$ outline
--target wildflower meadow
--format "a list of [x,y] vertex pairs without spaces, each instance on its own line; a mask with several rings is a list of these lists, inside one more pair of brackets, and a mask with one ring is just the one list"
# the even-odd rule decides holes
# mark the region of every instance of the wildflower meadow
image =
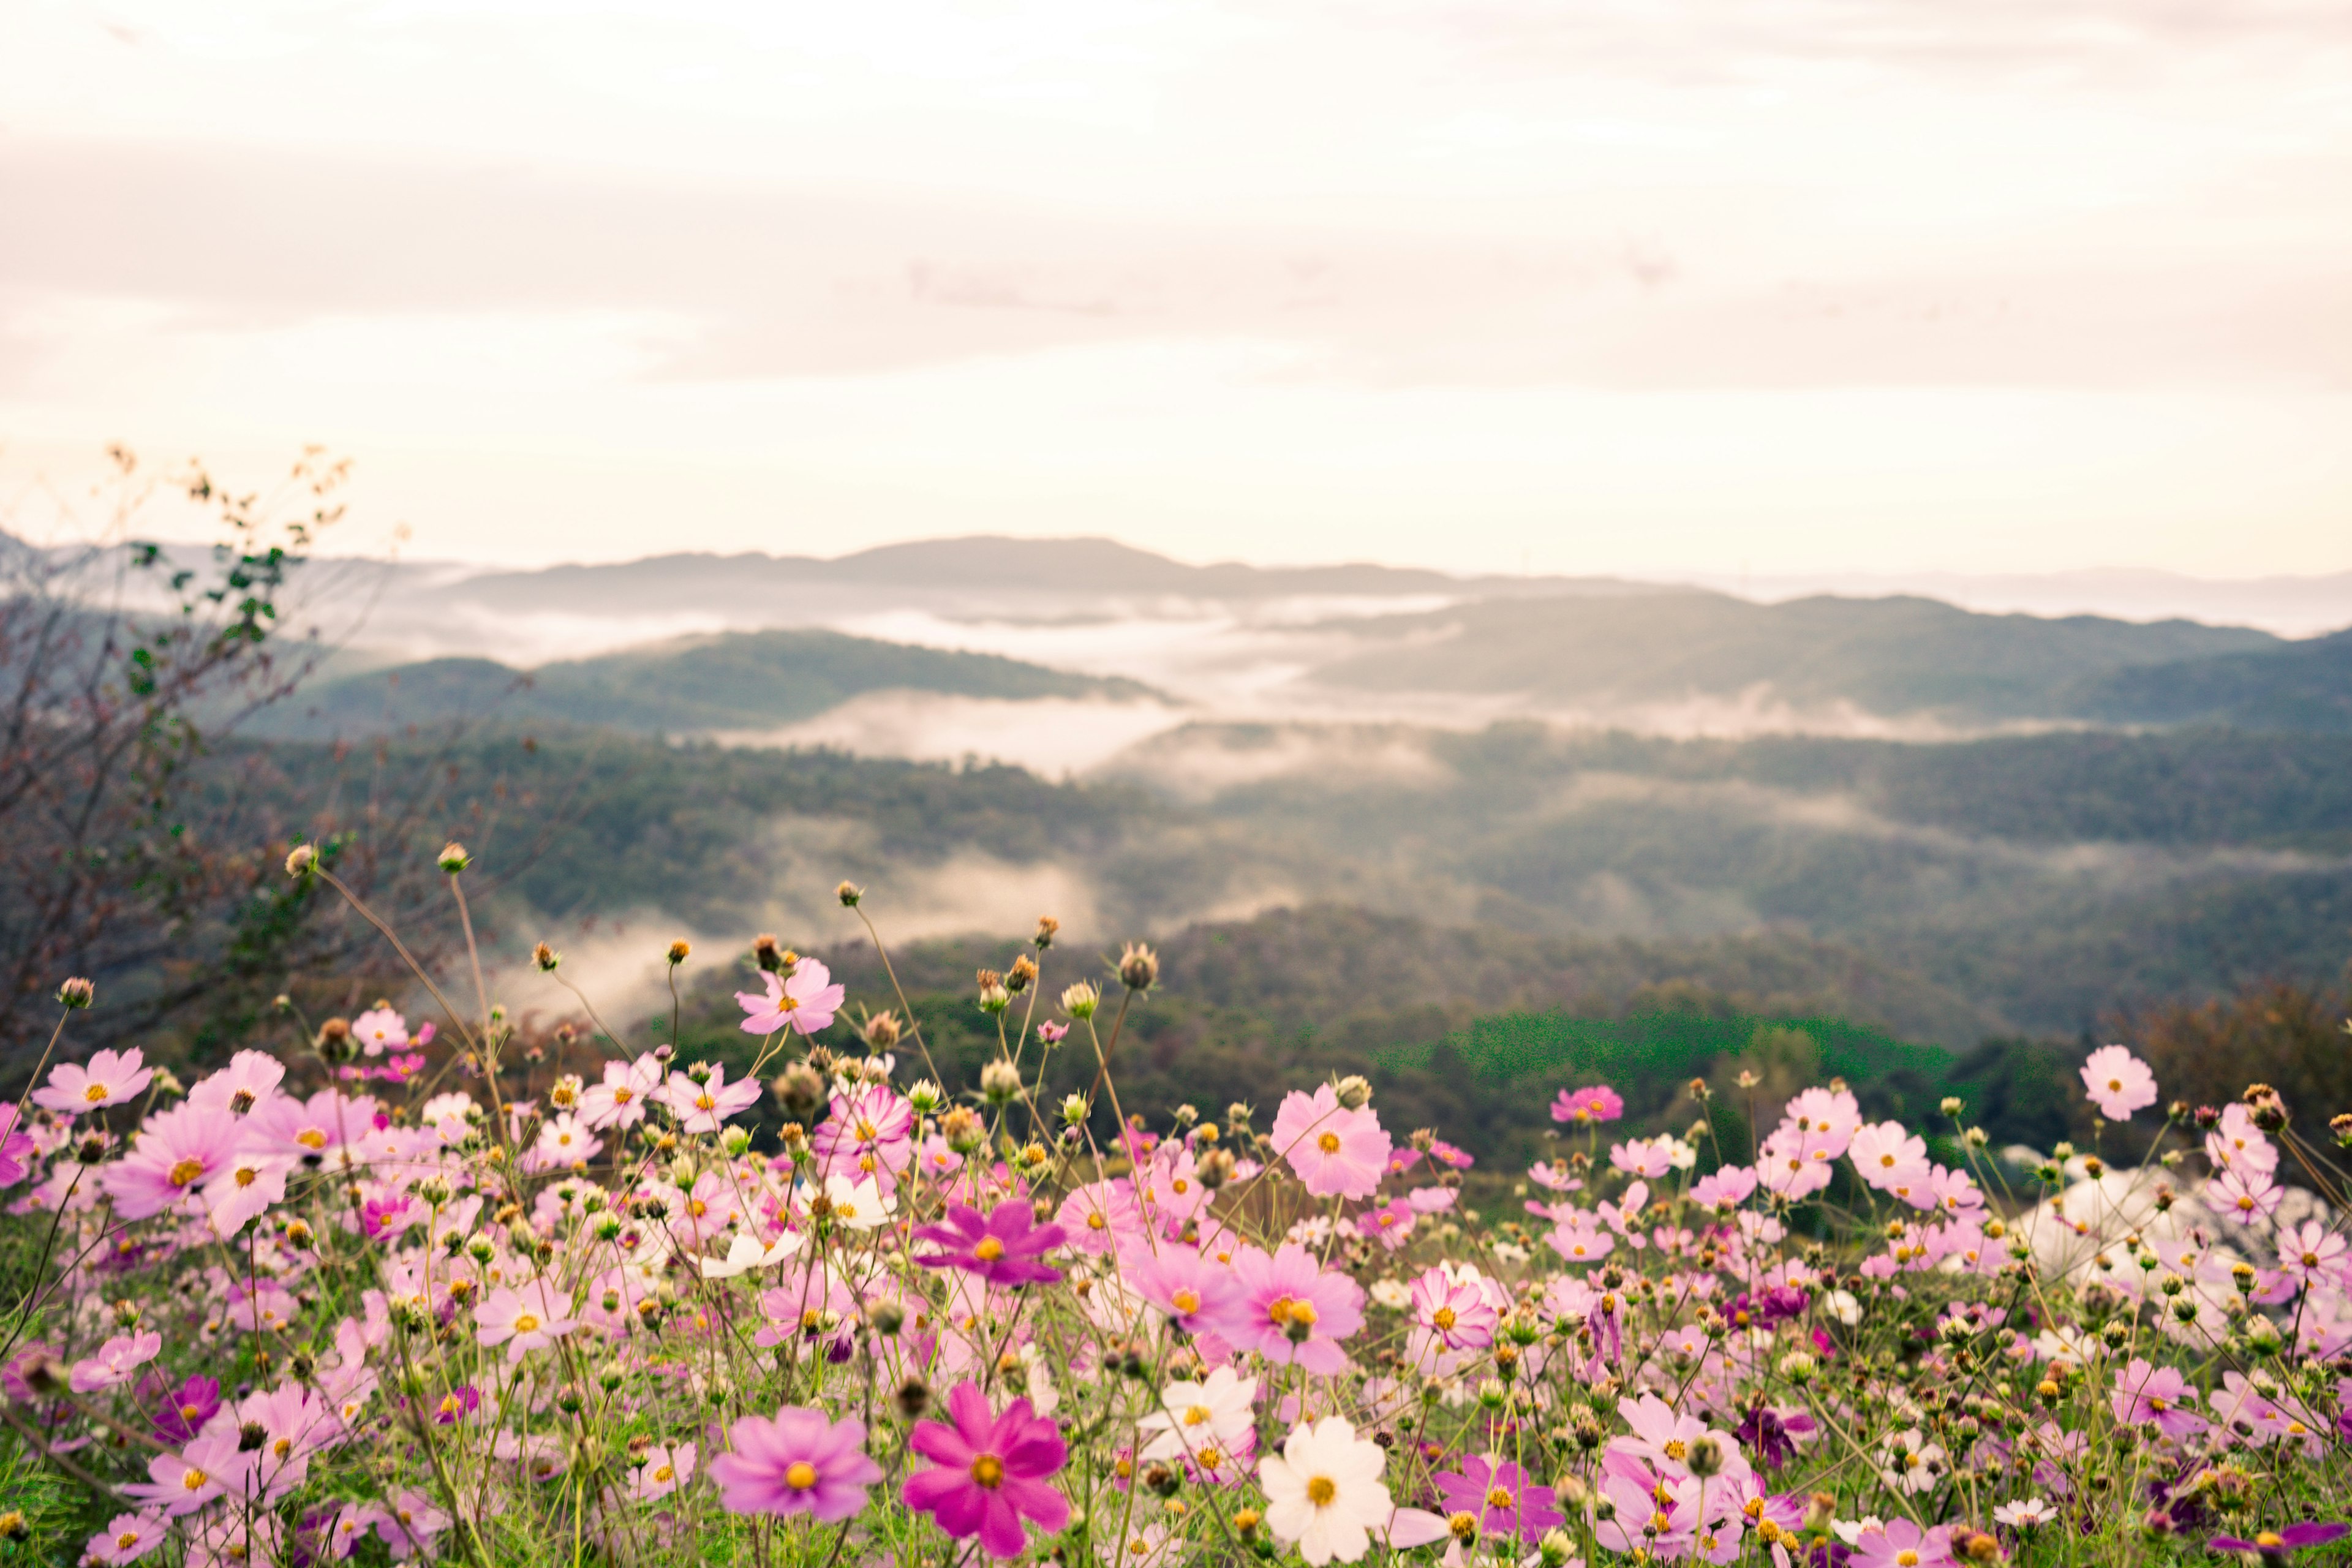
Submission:
[[[1160,982],[1150,950],[1072,959],[1049,919],[1007,971],[976,980],[998,1048],[971,1089],[951,1095],[903,994],[848,997],[820,956],[757,942],[738,995],[750,1072],[604,1027],[588,997],[569,1054],[525,1048],[475,960],[460,984],[416,968],[425,1010],[299,1021],[301,1050],[238,1049],[184,1084],[132,1050],[78,1052],[74,1021],[107,998],[67,979],[48,1054],[0,1120],[9,1312],[0,1329],[0,1559],[62,1563],[864,1565],[1590,1564],[1691,1561],[1896,1568],[2330,1557],[2352,1513],[2352,1265],[2338,1165],[2352,1120],[2256,1086],[2221,1108],[2177,1103],[2126,1047],[2094,1050],[2080,1073],[2100,1131],[2084,1146],[1995,1149],[1953,1099],[1936,1127],[1870,1121],[1839,1080],[1746,1108],[1758,1135],[1727,1147],[1694,1082],[1689,1129],[1633,1137],[1610,1085],[1557,1083],[1551,1153],[1523,1171],[1486,1169],[1437,1129],[1391,1126],[1366,1079],[1265,1084],[1257,1103],[1129,1112],[1118,1100],[1122,1026]],[[287,867],[376,915],[306,847]],[[844,933],[883,941],[858,889],[842,885]],[[439,859],[469,952],[461,848]],[[770,1100],[814,1111],[754,1135],[750,1113]],[[1049,1092],[1047,1068],[1076,1061],[1085,1092]],[[573,983],[544,945],[536,971]]]

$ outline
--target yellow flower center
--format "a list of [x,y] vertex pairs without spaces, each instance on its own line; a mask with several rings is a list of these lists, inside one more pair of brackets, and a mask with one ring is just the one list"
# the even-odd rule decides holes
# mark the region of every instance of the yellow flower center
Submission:
[[1089,1229],[1099,1231],[1108,1227],[1108,1218],[1099,1211],[1089,1212],[1087,1217],[1087,1224]]
[[1317,1476],[1310,1479],[1307,1488],[1307,1499],[1318,1508],[1328,1507],[1334,1500],[1337,1495],[1336,1484],[1328,1477]]
[[210,1481],[205,1472],[192,1466],[184,1471],[183,1479],[184,1488],[192,1492],[199,1490]]
[[517,1334],[527,1334],[537,1331],[541,1325],[535,1315],[527,1312],[518,1315],[514,1321],[513,1327]]
[[1433,1313],[1432,1321],[1434,1327],[1441,1331],[1449,1331],[1454,1328],[1458,1321],[1457,1315],[1451,1306],[1441,1306]]
[[796,1490],[807,1490],[813,1489],[819,1479],[815,1467],[804,1460],[794,1462],[787,1468],[783,1479],[787,1487]]
[[653,1472],[653,1479],[658,1484],[667,1484],[674,1479],[676,1472],[673,1467],[665,1463]]
[[702,1217],[708,1214],[708,1205],[704,1201],[698,1199],[689,1199],[688,1208],[690,1215],[696,1217]]
[[1283,1295],[1269,1303],[1266,1310],[1269,1321],[1277,1326],[1286,1325],[1290,1320],[1295,1304],[1292,1298]]
[[178,1187],[186,1187],[203,1174],[204,1167],[201,1162],[191,1159],[184,1159],[173,1165],[167,1175],[170,1184]]
[[1318,1138],[1318,1145],[1325,1154],[1335,1154],[1340,1150],[1341,1141],[1335,1132],[1326,1131]]
[[250,1186],[257,1178],[257,1171],[249,1166],[241,1166],[233,1173],[236,1185],[242,1187]]
[[856,1124],[856,1132],[861,1141],[874,1141],[877,1136],[877,1127],[869,1120],[860,1120]]
[[1687,1446],[1682,1439],[1676,1438],[1668,1441],[1664,1447],[1664,1456],[1672,1460],[1682,1461],[1687,1455]]
[[1215,1470],[1223,1466],[1224,1458],[1221,1449],[1213,1444],[1200,1448],[1194,1455],[1195,1462],[1203,1469]]
[[1209,1407],[1196,1404],[1188,1406],[1183,1415],[1184,1423],[1189,1426],[1195,1426],[1208,1422],[1213,1418],[1213,1412]]
[[973,1459],[970,1473],[974,1482],[984,1489],[993,1489],[1000,1486],[1005,1475],[1002,1460],[994,1455],[983,1453]]
[[1173,1292],[1171,1298],[1172,1302],[1180,1313],[1188,1315],[1198,1310],[1202,1302],[1197,1293],[1189,1288],[1181,1288]]
[[105,1085],[91,1082],[85,1090],[85,1101],[93,1104],[100,1103],[107,1098],[110,1091]]
[[1513,1506],[1513,1496],[1508,1490],[1498,1486],[1489,1489],[1486,1500],[1488,1507],[1493,1509],[1507,1510]]
[[992,1262],[1003,1258],[1005,1249],[1003,1242],[993,1235],[983,1237],[974,1248],[974,1256],[982,1262]]
[[629,1103],[634,1098],[634,1091],[625,1086],[615,1086],[613,1090],[613,1097],[615,1103],[622,1105]]
[[706,1092],[697,1096],[695,1102],[697,1109],[703,1111],[709,1111],[715,1109],[715,1100]]
[[1896,1552],[1895,1562],[1902,1568],[1916,1568],[1920,1560],[1919,1553],[1916,1550],[1903,1549]]
[[2283,1537],[2274,1532],[2262,1531],[2257,1534],[2255,1540],[2256,1547],[2266,1550],[2275,1550],[2284,1546]]
[[2108,1081],[2108,1087],[2111,1091],[2120,1092],[2123,1087],[2119,1079],[2111,1078]]
[[119,1551],[127,1552],[137,1544],[140,1539],[139,1532],[135,1530],[124,1531],[117,1536],[116,1542]]
[[304,1130],[296,1135],[296,1142],[305,1148],[314,1152],[321,1151],[327,1143],[327,1136],[323,1130],[314,1129]]

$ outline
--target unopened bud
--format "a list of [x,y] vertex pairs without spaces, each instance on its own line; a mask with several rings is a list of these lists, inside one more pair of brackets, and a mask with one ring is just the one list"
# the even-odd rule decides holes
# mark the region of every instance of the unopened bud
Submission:
[[284,868],[290,879],[300,879],[311,873],[316,868],[318,858],[315,848],[308,844],[295,846],[287,858]]
[[1066,988],[1060,998],[1061,1009],[1073,1019],[1085,1019],[1092,1016],[1098,1006],[1100,994],[1091,983],[1078,982]]
[[1001,1058],[991,1061],[983,1068],[981,1077],[981,1086],[983,1096],[991,1104],[1002,1106],[1017,1098],[1022,1091],[1023,1082],[1019,1070],[1009,1061]]
[[1126,945],[1118,967],[1118,979],[1129,991],[1139,992],[1148,991],[1158,979],[1159,961],[1151,949],[1143,944],[1130,942]]
[[844,908],[857,908],[862,899],[864,889],[844,879],[835,889],[835,896]]
[[1367,1079],[1360,1075],[1349,1075],[1339,1079],[1334,1087],[1335,1094],[1340,1105],[1349,1110],[1361,1110],[1372,1099],[1372,1087]]
[[1042,951],[1051,946],[1060,928],[1061,922],[1052,915],[1039,916],[1033,940],[1034,945]]
[[540,971],[551,973],[556,971],[562,962],[560,954],[548,943],[541,942],[534,946],[532,956],[533,963]]
[[690,943],[682,939],[674,941],[668,947],[666,954],[668,964],[675,967],[684,963],[690,954],[691,949]]
[[68,1010],[82,1010],[89,1007],[94,1002],[94,982],[85,977],[70,977],[61,984],[57,994],[57,1002]]
[[467,868],[470,862],[470,857],[462,845],[453,842],[446,845],[437,858],[436,863],[440,870],[446,874],[455,876]]
[[901,1037],[901,1026],[893,1012],[886,1010],[873,1015],[867,1018],[861,1033],[869,1049],[877,1052],[888,1051],[895,1047]]

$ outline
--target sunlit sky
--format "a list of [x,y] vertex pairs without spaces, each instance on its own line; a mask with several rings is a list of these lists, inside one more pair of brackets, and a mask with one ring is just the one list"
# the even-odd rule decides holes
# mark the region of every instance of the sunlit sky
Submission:
[[299,5],[0,0],[0,478],[77,481],[109,439],[259,477],[312,441],[357,459],[353,546],[405,524],[410,554],[524,563],[690,548],[820,552],[946,532],[1106,533],[1191,561],[1378,559],[1473,570],[1567,572],[2016,572],[2131,565],[2222,576],[2352,569],[2352,14],[2334,0],[870,0],[847,5],[488,1]]

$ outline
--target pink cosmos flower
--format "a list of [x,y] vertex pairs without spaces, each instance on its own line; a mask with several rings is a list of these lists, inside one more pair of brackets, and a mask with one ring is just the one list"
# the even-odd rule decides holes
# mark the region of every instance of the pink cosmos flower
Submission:
[[1405,1194],[1405,1201],[1417,1214],[1425,1215],[1442,1213],[1454,1207],[1459,1200],[1459,1194],[1455,1189],[1445,1187],[1422,1187],[1412,1190]]
[[551,1344],[577,1326],[576,1321],[565,1315],[566,1309],[553,1298],[546,1280],[535,1280],[519,1289],[502,1287],[494,1290],[474,1309],[478,1342],[488,1347],[506,1343],[509,1362],[520,1362],[530,1350]]
[[1340,1105],[1331,1085],[1319,1085],[1312,1096],[1295,1090],[1286,1096],[1273,1125],[1273,1142],[1298,1173],[1310,1195],[1366,1198],[1378,1188],[1390,1156],[1391,1141],[1370,1109],[1349,1110]]
[[1615,1250],[1616,1239],[1601,1228],[1598,1220],[1589,1212],[1561,1205],[1561,1217],[1544,1239],[1568,1264],[1581,1266],[1599,1262]]
[[2312,1280],[2332,1275],[2352,1245],[2328,1226],[2314,1219],[2279,1236],[2277,1247],[2281,1268],[2307,1286]]
[[436,1506],[421,1492],[406,1489],[375,1517],[376,1534],[387,1545],[395,1562],[430,1554],[434,1539],[452,1522],[448,1514]]
[[601,1082],[582,1090],[577,1114],[583,1125],[594,1131],[613,1127],[631,1128],[643,1121],[648,1103],[663,1084],[661,1063],[648,1052],[631,1063],[606,1062]]
[[352,1023],[352,1037],[359,1041],[365,1055],[372,1058],[382,1055],[386,1049],[400,1050],[409,1045],[410,1036],[404,1016],[388,1006],[381,1005],[358,1016]]
[[288,1156],[247,1152],[233,1156],[205,1190],[209,1219],[215,1234],[226,1239],[236,1237],[246,1226],[284,1198],[288,1177],[297,1163]]
[[85,1546],[84,1561],[114,1568],[141,1560],[166,1540],[168,1527],[164,1517],[152,1510],[143,1513],[119,1513],[105,1529],[91,1536]]
[[1443,1511],[1450,1516],[1467,1512],[1476,1521],[1481,1536],[1517,1536],[1523,1542],[1533,1542],[1561,1522],[1562,1515],[1553,1505],[1556,1497],[1551,1488],[1536,1485],[1517,1463],[1475,1455],[1463,1458],[1460,1471],[1442,1471],[1433,1478],[1440,1492]]
[[1759,1184],[1773,1194],[1793,1203],[1825,1188],[1830,1183],[1833,1164],[1821,1156],[1820,1145],[1808,1142],[1805,1135],[1785,1125],[1766,1138],[1759,1150],[1756,1169]]
[[1665,1138],[1653,1140],[1638,1140],[1612,1144],[1610,1153],[1610,1162],[1612,1167],[1626,1173],[1648,1179],[1661,1179],[1672,1171],[1672,1152]]
[[18,1109],[15,1104],[0,1104],[0,1189],[13,1185],[26,1175],[35,1146],[33,1139],[17,1129]]
[[237,1051],[227,1067],[201,1079],[189,1092],[187,1103],[243,1115],[277,1092],[285,1074],[285,1068],[277,1058],[257,1050]]
[[1827,1148],[1831,1160],[1843,1155],[1863,1122],[1857,1099],[1849,1090],[1816,1087],[1805,1089],[1790,1100],[1784,1108],[1783,1120],[1809,1139]]
[[142,1067],[142,1052],[135,1048],[120,1053],[100,1049],[86,1065],[60,1062],[52,1070],[47,1086],[32,1094],[33,1102],[68,1117],[130,1101],[145,1090],[152,1078],[152,1070]]
[[885,1177],[904,1170],[911,1161],[914,1118],[911,1103],[887,1084],[870,1084],[831,1096],[828,1117],[812,1134],[810,1146],[818,1158],[820,1173],[858,1173]]
[[192,1513],[234,1488],[242,1495],[259,1458],[259,1449],[240,1450],[240,1426],[232,1420],[212,1423],[180,1452],[158,1454],[149,1460],[150,1482],[127,1485],[121,1489],[175,1518]]
[[724,1064],[712,1063],[708,1082],[698,1083],[686,1071],[673,1072],[660,1096],[678,1120],[681,1130],[689,1133],[717,1133],[726,1121],[756,1104],[762,1090],[755,1080],[745,1080],[730,1085],[726,1082]]
[[[350,1097],[328,1088],[304,1100],[280,1095],[257,1105],[241,1122],[243,1148],[286,1154],[319,1164],[328,1150],[355,1145],[374,1131],[378,1103],[371,1097]],[[364,1163],[355,1152],[339,1160],[338,1163]]]
[[1067,1037],[1070,1026],[1066,1023],[1048,1020],[1037,1026],[1037,1036],[1043,1043],[1049,1046],[1057,1044]]
[[1696,1182],[1689,1192],[1692,1199],[1703,1206],[1717,1207],[1726,1205],[1736,1206],[1745,1203],[1757,1189],[1759,1183],[1755,1170],[1747,1166],[1724,1166]]
[[593,1158],[604,1147],[602,1141],[594,1137],[583,1121],[572,1113],[562,1113],[541,1125],[531,1152],[542,1169],[565,1169],[576,1167]]
[[818,960],[803,959],[789,980],[764,970],[760,976],[765,994],[738,993],[735,998],[747,1015],[740,1026],[744,1032],[765,1036],[786,1028],[806,1037],[829,1026],[845,997],[845,988],[830,983],[829,969]]
[[805,1511],[818,1523],[831,1523],[855,1516],[866,1505],[867,1489],[883,1479],[883,1468],[865,1452],[866,1426],[854,1417],[833,1422],[820,1410],[785,1405],[772,1418],[747,1415],[728,1430],[731,1452],[715,1457],[706,1471],[719,1489],[724,1510],[738,1514],[788,1515]]
[[1066,1447],[1052,1421],[1035,1416],[1026,1397],[1014,1400],[1000,1416],[992,1417],[987,1398],[976,1383],[966,1382],[950,1394],[947,1409],[953,1424],[925,1420],[913,1430],[909,1445],[934,1465],[906,1481],[901,1495],[909,1509],[931,1514],[941,1531],[959,1540],[977,1535],[983,1551],[998,1558],[1018,1557],[1025,1549],[1024,1518],[1049,1533],[1067,1524],[1070,1505],[1047,1481],[1066,1461]]
[[1393,1251],[1405,1246],[1418,1220],[1418,1211],[1410,1204],[1401,1200],[1393,1200],[1388,1204],[1359,1215],[1354,1224],[1360,1233],[1380,1242],[1384,1248]]
[[1064,1200],[1055,1218],[1066,1235],[1070,1245],[1090,1253],[1108,1255],[1116,1252],[1122,1242],[1143,1234],[1143,1220],[1129,1183],[1123,1178],[1086,1184],[1073,1190]]
[[1623,1115],[1623,1100],[1614,1090],[1605,1086],[1594,1086],[1572,1090],[1562,1089],[1551,1108],[1552,1119],[1560,1123],[1591,1124],[1617,1121]]
[[1443,1267],[1433,1267],[1417,1278],[1412,1286],[1410,1309],[1417,1324],[1450,1351],[1482,1349],[1492,1344],[1498,1321],[1498,1312],[1478,1282],[1449,1276]]
[[2242,1101],[2232,1101],[2221,1110],[2218,1128],[2207,1135],[2206,1151],[2215,1168],[2251,1168],[2274,1172],[2279,1159],[2277,1148],[2253,1121],[2251,1109]]
[[2121,1045],[2109,1045],[2091,1053],[2080,1071],[2087,1094],[2106,1120],[2120,1121],[2128,1121],[2134,1112],[2154,1104],[2158,1097],[2155,1078],[2147,1066]]
[[1850,1561],[1852,1568],[1956,1568],[1957,1561],[1951,1550],[1948,1527],[1924,1530],[1913,1521],[1900,1517],[1863,1531],[1853,1545]]
[[144,1218],[168,1210],[225,1167],[240,1136],[241,1123],[228,1112],[184,1104],[149,1117],[137,1136],[131,1154],[100,1172],[101,1184],[113,1198],[117,1214],[125,1218]]
[[1853,1137],[1847,1151],[1864,1182],[1877,1190],[1887,1191],[1896,1180],[1924,1181],[1929,1166],[1924,1138],[1909,1133],[1900,1121],[1890,1121],[1860,1129]]
[[2218,1214],[2223,1214],[2241,1224],[2249,1224],[2273,1215],[2284,1196],[2283,1189],[2273,1182],[2268,1173],[2252,1168],[2242,1169],[2228,1169],[2208,1183],[2201,1196],[2207,1207]]
[[1203,1258],[1198,1248],[1176,1243],[1161,1245],[1156,1253],[1137,1248],[1121,1257],[1126,1280],[1181,1330],[1196,1335],[1213,1331],[1237,1302],[1238,1286],[1231,1268]]
[[1033,1225],[1034,1212],[1026,1199],[1007,1197],[984,1216],[965,1204],[950,1205],[944,1222],[919,1228],[915,1237],[948,1248],[946,1252],[917,1256],[916,1261],[927,1268],[955,1267],[999,1286],[1055,1282],[1062,1275],[1040,1260],[1044,1254],[1064,1244],[1067,1237],[1060,1224]]
[[2155,1368],[2147,1360],[2136,1357],[2116,1373],[2116,1387],[2109,1403],[2117,1420],[2135,1426],[2153,1422],[2168,1436],[2178,1440],[2204,1430],[2206,1422],[2188,1407],[2199,1397],[2181,1373],[2173,1367]]
[[106,1341],[97,1354],[74,1364],[68,1383],[75,1393],[91,1393],[128,1383],[137,1368],[154,1359],[160,1352],[163,1342],[160,1332],[151,1331],[130,1336],[114,1336]]
[[1272,1256],[1253,1246],[1237,1251],[1232,1266],[1237,1292],[1223,1323],[1223,1334],[1239,1349],[1255,1350],[1276,1365],[1294,1362],[1309,1372],[1326,1374],[1341,1372],[1349,1363],[1339,1343],[1362,1328],[1363,1289],[1345,1274],[1325,1271],[1309,1252],[1297,1243],[1286,1243]]

